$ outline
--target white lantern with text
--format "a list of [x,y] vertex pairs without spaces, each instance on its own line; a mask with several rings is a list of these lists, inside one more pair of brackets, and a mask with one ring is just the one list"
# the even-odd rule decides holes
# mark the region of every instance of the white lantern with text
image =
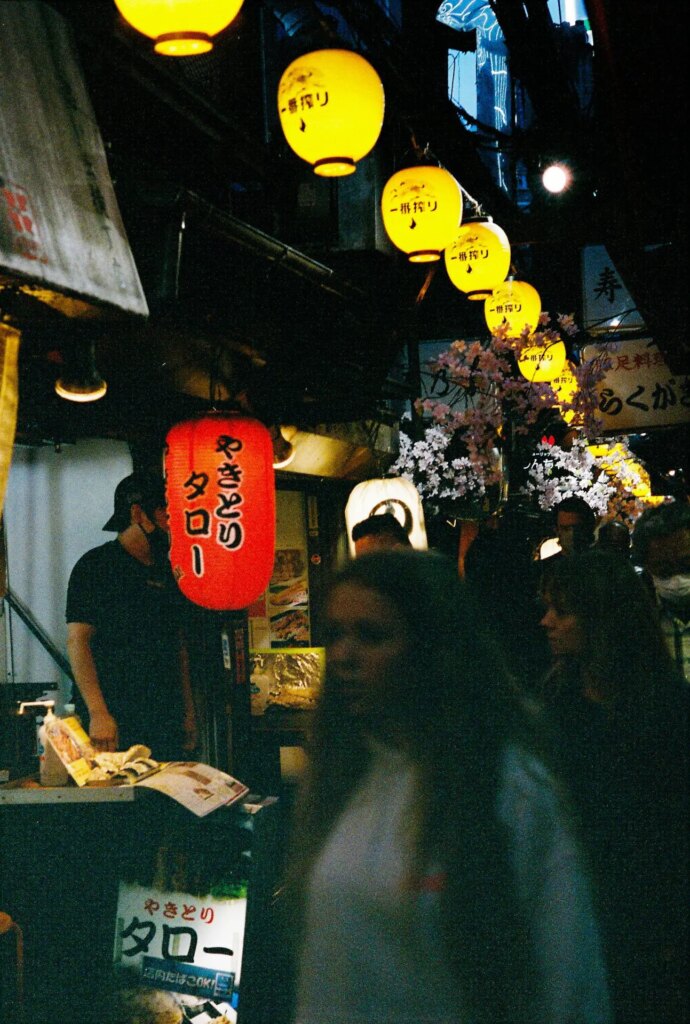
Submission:
[[352,528],[359,522],[372,516],[388,513],[394,516],[407,532],[412,547],[419,550],[426,550],[428,546],[422,502],[419,493],[412,482],[405,478],[391,477],[366,480],[356,485],[350,495],[345,510],[345,518],[350,556],[355,557],[354,545],[351,538]]

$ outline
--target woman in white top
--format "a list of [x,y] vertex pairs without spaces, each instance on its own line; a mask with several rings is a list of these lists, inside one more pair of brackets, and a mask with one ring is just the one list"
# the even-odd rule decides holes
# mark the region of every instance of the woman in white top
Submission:
[[605,1024],[609,1020],[607,991],[587,879],[555,781],[534,753],[483,625],[452,564],[434,554],[403,551],[368,555],[350,563],[333,584],[328,604],[327,670],[295,826],[290,886],[297,938],[295,1024]]

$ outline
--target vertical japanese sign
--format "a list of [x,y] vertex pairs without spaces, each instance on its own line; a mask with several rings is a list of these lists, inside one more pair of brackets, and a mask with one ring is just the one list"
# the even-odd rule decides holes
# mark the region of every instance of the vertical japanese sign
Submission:
[[662,427],[690,422],[690,379],[688,375],[672,373],[654,341],[648,338],[634,341],[584,346],[583,357],[588,361],[604,355],[611,366],[597,387],[599,399],[598,407],[604,431],[635,430],[657,426]]
[[200,897],[186,893],[165,891],[121,882],[119,891],[114,946],[114,963],[117,969],[127,969],[145,987],[226,1001],[235,1011],[238,1004],[247,907],[246,883],[237,883],[235,896],[219,898],[211,895]]
[[582,253],[583,327],[591,334],[613,330],[617,331],[644,328],[645,324],[636,307],[636,303],[630,294],[604,246],[584,246]]
[[18,370],[19,332],[5,324],[0,323],[0,516],[3,508],[5,493],[11,461],[16,428],[18,397]]
[[194,603],[216,610],[236,610],[248,607],[266,587],[272,573],[275,550],[275,491],[271,437],[265,426],[254,419],[238,415],[221,416],[215,414],[177,424],[168,433],[165,457],[166,490],[171,537],[170,559],[175,577],[182,592]]

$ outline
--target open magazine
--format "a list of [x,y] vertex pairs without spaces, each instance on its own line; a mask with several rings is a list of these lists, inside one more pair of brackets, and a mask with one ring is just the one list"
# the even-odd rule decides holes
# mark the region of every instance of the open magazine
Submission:
[[248,793],[248,787],[223,771],[202,763],[190,761],[158,762],[151,758],[151,750],[143,745],[136,745],[123,752],[96,753],[77,717],[51,720],[46,738],[64,765],[70,777],[80,786],[91,787],[136,785],[156,790],[175,800],[197,816],[204,816],[220,807],[235,803]]

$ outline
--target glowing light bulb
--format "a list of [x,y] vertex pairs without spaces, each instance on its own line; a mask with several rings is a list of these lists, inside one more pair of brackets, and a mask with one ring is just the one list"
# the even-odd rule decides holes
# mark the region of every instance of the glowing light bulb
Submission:
[[547,191],[553,194],[557,194],[563,192],[569,185],[571,181],[571,175],[568,169],[560,164],[553,164],[545,169],[542,176],[542,182]]

